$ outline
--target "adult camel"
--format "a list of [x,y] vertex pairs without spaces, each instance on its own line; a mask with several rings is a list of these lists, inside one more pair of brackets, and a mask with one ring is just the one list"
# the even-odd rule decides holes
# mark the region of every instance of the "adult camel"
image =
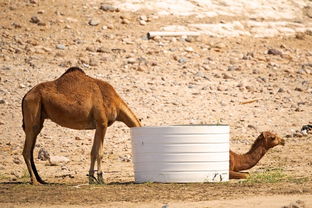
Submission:
[[[73,129],[83,130],[90,129],[96,129],[95,133],[94,140],[91,152],[91,162],[89,172],[89,183],[103,183],[103,177],[101,165],[101,161],[103,156],[103,142],[106,130],[111,125],[116,121],[120,121],[124,123],[129,127],[137,127],[141,126],[140,122],[124,101],[119,96],[111,85],[106,82],[91,77],[86,75],[83,70],[77,67],[71,67],[60,77],[53,81],[44,82],[37,85],[27,92],[22,101],[23,127],[26,137],[23,152],[23,156],[27,166],[31,179],[31,184],[45,184],[38,173],[34,161],[33,152],[37,137],[43,127],[44,120],[49,119],[61,126]],[[97,178],[94,177],[94,172],[95,160],[97,163]]]
[[231,151],[230,152],[230,165],[229,178],[232,179],[244,179],[248,177],[250,173],[244,172],[240,172],[240,171],[249,169],[255,166],[259,161],[266,153],[268,150],[278,145],[285,145],[285,140],[281,138],[275,134],[268,131],[265,131],[260,134],[255,141],[248,152],[244,154],[236,154],[235,152]]

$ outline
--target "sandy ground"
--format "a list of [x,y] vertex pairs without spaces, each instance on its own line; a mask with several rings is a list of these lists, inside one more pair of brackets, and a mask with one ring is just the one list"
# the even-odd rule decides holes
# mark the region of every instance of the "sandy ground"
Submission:
[[[291,4],[296,16],[282,17],[263,19],[257,17],[221,15],[205,16],[171,14],[166,16],[158,11],[163,9],[128,11],[121,2],[114,4],[117,10],[107,11],[100,9],[101,2],[75,0],[70,2],[58,0],[50,1],[26,1],[0,1],[0,169],[0,203],[7,207],[66,206],[81,207],[87,204],[91,206],[142,207],[160,207],[168,203],[170,207],[211,207],[234,206],[247,207],[252,204],[256,207],[280,207],[301,200],[311,207],[312,143],[312,134],[304,135],[299,131],[303,125],[311,124],[312,101],[312,38],[310,28],[311,23],[309,1],[301,1],[294,5],[287,0],[287,10]],[[129,130],[124,124],[116,123],[109,129],[105,138],[105,156],[103,162],[106,182],[120,184],[104,186],[84,186],[78,189],[71,186],[87,183],[86,174],[89,168],[90,153],[94,131],[79,131],[63,128],[49,121],[45,122],[44,127],[38,138],[35,151],[35,160],[41,176],[49,182],[61,184],[53,186],[35,187],[24,183],[28,180],[26,166],[21,155],[24,139],[22,128],[21,101],[25,93],[38,83],[57,78],[69,67],[75,65],[82,67],[88,75],[109,81],[146,126],[224,123],[231,126],[231,149],[237,152],[246,152],[261,131],[270,130],[286,139],[286,146],[273,148],[250,172],[255,175],[278,169],[287,179],[276,182],[252,182],[247,184],[236,181],[224,184],[163,184],[134,184],[131,145]],[[172,37],[148,39],[146,35],[148,31],[163,31],[168,26],[184,26],[175,28],[190,29],[189,25],[206,23],[232,27],[233,21],[237,21],[244,26],[231,30],[221,29],[210,35],[202,35],[198,37]],[[246,21],[255,21],[266,25],[270,22],[287,22],[290,33],[274,32],[275,36],[266,36],[267,31],[264,27],[259,38],[255,38],[257,32],[247,25]],[[50,156],[64,156],[70,161],[65,164],[51,167],[48,162],[37,159],[38,151],[42,148],[49,152]],[[236,33],[237,29],[250,33],[243,35]],[[267,53],[269,49],[278,50],[275,55]],[[221,1],[216,1],[215,6],[222,7]],[[194,9],[198,12],[200,1]],[[193,4],[198,1],[187,1]],[[223,5],[223,10],[229,5]]]

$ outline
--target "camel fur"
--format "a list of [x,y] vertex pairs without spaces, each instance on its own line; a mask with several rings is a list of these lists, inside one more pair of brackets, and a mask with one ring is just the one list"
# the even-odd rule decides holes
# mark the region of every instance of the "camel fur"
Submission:
[[[102,173],[101,162],[103,155],[103,141],[107,128],[116,121],[120,121],[124,123],[129,127],[137,127],[141,126],[140,122],[124,101],[119,96],[111,85],[106,82],[91,77],[86,75],[83,70],[77,67],[71,67],[60,77],[53,81],[44,82],[37,85],[27,92],[22,101],[23,127],[26,137],[23,152],[23,156],[30,175],[32,184],[43,184],[45,183],[38,174],[34,161],[33,153],[37,137],[43,127],[44,120],[49,119],[63,127],[80,130],[95,129],[95,133],[94,140],[91,152],[91,162],[89,172],[89,183],[103,183],[103,178]],[[94,177],[94,171],[95,162],[97,162],[97,178]]]
[[234,152],[230,150],[230,168],[229,175],[230,179],[243,179],[248,178],[249,174],[249,173],[245,172],[241,172],[239,171],[247,170],[255,166],[259,161],[266,153],[268,150],[278,145],[285,145],[285,140],[270,132],[266,131],[267,132],[262,132],[255,141],[251,148],[247,153],[243,154],[237,154]]

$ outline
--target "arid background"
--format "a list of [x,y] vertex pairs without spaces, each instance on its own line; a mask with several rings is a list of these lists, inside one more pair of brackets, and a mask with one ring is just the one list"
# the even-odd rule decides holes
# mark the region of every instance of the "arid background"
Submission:
[[[254,2],[239,0],[234,2],[218,0],[143,1],[55,0],[0,0],[0,207],[7,207],[283,207],[312,207],[312,134],[301,130],[302,126],[312,123],[312,1],[308,0],[274,2],[262,0]],[[242,153],[246,152],[261,131],[272,131],[286,139],[286,147],[279,146],[269,151],[255,168],[250,169],[252,176],[249,180],[234,180],[224,183],[180,184],[160,184],[154,183],[134,184],[130,131],[123,123],[116,123],[110,127],[105,138],[105,154],[103,162],[107,186],[87,185],[87,176],[90,160],[90,154],[94,131],[79,131],[63,128],[49,121],[45,122],[44,127],[38,138],[35,150],[35,162],[43,179],[55,184],[44,186],[30,186],[27,169],[22,156],[24,133],[22,129],[21,101],[25,93],[38,83],[58,78],[69,66],[79,66],[89,75],[109,82],[137,115],[145,126],[184,124],[206,124],[223,123],[231,126],[231,150]],[[156,37],[149,40],[146,34],[151,31],[201,31],[201,36]],[[51,159],[63,160],[53,165],[44,157],[37,158],[40,149],[48,152]]]

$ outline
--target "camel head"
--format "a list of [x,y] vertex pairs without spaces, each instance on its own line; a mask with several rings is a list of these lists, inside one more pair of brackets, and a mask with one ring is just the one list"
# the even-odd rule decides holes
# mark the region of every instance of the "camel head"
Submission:
[[268,131],[264,131],[266,132],[262,132],[259,137],[264,140],[264,143],[266,147],[266,149],[269,149],[274,147],[278,145],[283,145],[284,147],[285,143],[285,140],[281,138],[275,134]]

